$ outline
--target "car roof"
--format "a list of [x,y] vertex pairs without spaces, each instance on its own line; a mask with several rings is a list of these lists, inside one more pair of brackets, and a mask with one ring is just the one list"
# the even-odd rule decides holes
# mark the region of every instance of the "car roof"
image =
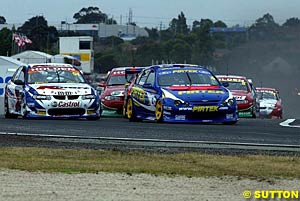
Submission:
[[55,67],[62,67],[62,68],[66,67],[71,68],[69,67],[75,68],[74,66],[70,64],[60,63],[35,63],[33,64],[28,64],[28,67],[32,68],[33,67],[50,67],[48,66]]
[[193,64],[164,64],[160,65],[154,65],[150,67],[165,68],[181,68],[185,69],[183,68],[194,67],[203,68],[205,67]]
[[248,79],[244,76],[236,75],[216,75],[216,77],[229,78],[243,79],[247,80]]
[[264,87],[256,87],[256,90],[258,91],[262,90],[261,91],[267,90],[265,91],[271,91],[278,92],[278,90],[274,88]]

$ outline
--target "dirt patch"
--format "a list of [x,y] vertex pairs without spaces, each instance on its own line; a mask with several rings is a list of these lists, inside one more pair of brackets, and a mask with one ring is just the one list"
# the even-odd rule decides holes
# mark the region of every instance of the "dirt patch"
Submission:
[[218,178],[214,177],[204,178],[172,177],[149,175],[145,174],[117,173],[77,174],[51,173],[41,173],[11,170],[2,170],[0,173],[0,186],[1,190],[0,195],[0,200],[13,201],[50,201],[54,200],[59,201],[78,201],[103,200],[107,201],[112,200],[134,201],[147,200],[162,200],[166,201],[171,200],[183,201],[192,200],[228,200],[232,201],[237,200],[244,200],[243,193],[246,189],[252,191],[257,190],[295,190],[300,189],[300,184],[299,179],[273,179],[260,181],[234,177],[224,177]]

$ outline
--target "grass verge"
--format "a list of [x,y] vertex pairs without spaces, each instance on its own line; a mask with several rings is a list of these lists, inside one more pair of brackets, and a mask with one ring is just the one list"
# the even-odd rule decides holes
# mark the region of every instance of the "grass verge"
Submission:
[[300,157],[280,156],[249,155],[243,156],[213,155],[208,154],[192,153],[164,154],[129,152],[107,151],[83,149],[58,149],[38,148],[16,147],[0,147],[0,168],[16,169],[20,170],[50,172],[81,173],[113,172],[136,173],[147,173],[157,175],[179,175],[193,177],[218,176],[233,176],[253,178],[274,178],[278,177],[293,178],[299,178],[300,172]]

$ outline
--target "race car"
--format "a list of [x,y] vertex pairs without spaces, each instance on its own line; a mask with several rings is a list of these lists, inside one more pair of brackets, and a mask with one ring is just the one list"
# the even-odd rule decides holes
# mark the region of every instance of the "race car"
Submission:
[[143,69],[133,83],[127,88],[126,105],[126,114],[129,121],[148,120],[153,120],[157,122],[207,122],[214,123],[235,124],[238,120],[236,100],[228,89],[223,86],[214,75],[214,74],[205,68],[200,66],[188,64],[173,64],[171,65],[156,65]]
[[239,117],[249,117],[256,118],[258,115],[259,108],[257,100],[256,93],[255,89],[251,81],[249,81],[246,77],[242,76],[230,75],[216,75],[220,82],[224,83],[228,83],[228,87],[227,87],[232,93],[235,98],[236,98],[238,107],[238,113]]
[[273,119],[275,118],[282,119],[283,117],[283,109],[281,99],[279,96],[279,91],[273,88],[266,88],[260,87],[256,89],[259,102],[259,117],[262,118],[269,118]]
[[18,68],[11,79],[6,86],[5,90],[4,105],[6,118],[16,118],[20,116],[24,118],[84,118],[91,120],[96,120],[100,118],[100,99],[96,90],[87,83],[79,69],[69,64],[45,63],[41,64],[31,64],[27,66],[22,66]]
[[103,88],[103,90],[101,94],[101,103],[102,111],[114,111],[118,113],[116,114],[122,114],[123,112],[124,98],[125,84],[129,82],[126,78],[125,74],[125,70],[129,70],[130,69],[135,70],[138,68],[132,67],[119,67],[117,68],[113,68],[108,75],[106,81],[99,84],[99,86]]

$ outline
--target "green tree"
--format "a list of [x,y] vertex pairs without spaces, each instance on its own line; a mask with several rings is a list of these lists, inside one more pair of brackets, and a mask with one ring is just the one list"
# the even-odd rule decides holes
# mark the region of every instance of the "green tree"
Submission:
[[153,28],[150,29],[146,27],[145,30],[146,30],[148,34],[150,39],[154,40],[158,40],[159,38],[159,33],[157,29]]
[[9,29],[5,28],[4,28],[0,30],[0,55],[5,56],[10,55],[11,51],[12,39],[12,33]]
[[118,66],[117,59],[116,61],[115,53],[113,52],[106,52],[102,54],[95,58],[95,67],[96,65],[95,71],[101,73],[105,73],[112,69],[113,68]]
[[6,20],[4,16],[0,16],[0,24],[6,24]]
[[214,24],[212,20],[208,19],[202,19],[199,21],[195,20],[193,23],[192,31],[196,31],[194,30],[205,27],[212,27]]
[[279,31],[280,27],[274,20],[273,16],[268,13],[262,17],[257,19],[255,23],[252,25],[251,26],[249,30],[251,39],[258,40],[267,40],[278,39],[279,35],[280,37],[280,33]]
[[176,34],[187,34],[189,31],[186,21],[186,20],[185,16],[183,12],[181,12],[178,16],[178,18],[173,18],[171,22],[170,23],[170,27],[171,31],[172,31]]
[[87,8],[83,8],[78,12],[73,15],[73,17],[76,21],[77,19],[76,23],[88,24],[89,23],[99,23],[112,24],[116,24],[116,21],[112,18],[108,18],[108,15],[100,11],[98,7],[89,7]]
[[191,55],[192,49],[190,45],[186,42],[182,40],[177,40],[173,42],[172,45],[171,49],[166,50],[166,51],[170,51],[169,56],[170,56],[169,60],[173,62],[180,63],[190,63],[191,61]]
[[210,20],[201,20],[200,25],[200,27],[196,28],[193,32],[194,38],[195,36],[195,41],[192,47],[192,54],[191,59],[192,63],[198,64],[201,65],[210,65],[211,62],[213,58],[212,56],[214,51],[214,47],[213,38],[211,37],[210,30],[211,25]]
[[299,27],[300,25],[300,20],[297,18],[291,18],[287,19],[285,23],[284,22],[282,26],[285,27]]
[[32,40],[32,44],[28,44],[27,50],[28,49],[42,51],[51,49],[52,45],[53,45],[57,42],[58,38],[58,33],[55,27],[51,26],[49,27],[47,22],[43,16],[35,16],[37,17],[33,17],[27,21],[20,27],[19,27],[17,31],[22,34],[26,35],[28,38]]

